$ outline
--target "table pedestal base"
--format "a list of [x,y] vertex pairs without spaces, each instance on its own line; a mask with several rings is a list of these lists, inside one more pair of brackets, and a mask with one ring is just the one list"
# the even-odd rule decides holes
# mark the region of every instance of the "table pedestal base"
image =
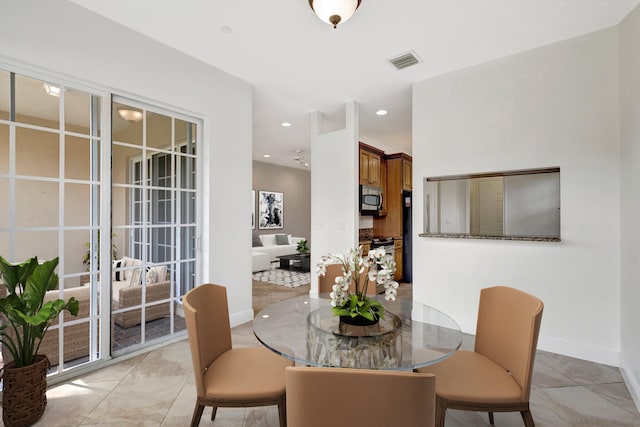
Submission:
[[400,318],[389,312],[385,312],[385,318],[380,320],[378,324],[370,326],[357,326],[341,324],[337,317],[324,317],[316,311],[309,314],[307,325],[307,343],[308,359],[314,361],[323,366],[372,369],[388,369],[397,368],[402,360],[402,324]]

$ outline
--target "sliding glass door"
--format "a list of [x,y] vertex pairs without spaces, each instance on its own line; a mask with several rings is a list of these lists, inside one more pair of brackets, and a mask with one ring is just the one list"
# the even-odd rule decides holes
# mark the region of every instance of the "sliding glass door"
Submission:
[[[76,367],[108,359],[186,333],[180,303],[182,295],[196,285],[199,259],[197,248],[198,224],[197,148],[202,127],[199,120],[132,100],[115,97],[104,91],[61,84],[4,68],[0,64],[0,255],[12,262],[21,262],[35,255],[41,260],[59,257],[59,287],[46,297],[68,299],[73,296],[80,301],[80,314],[61,316],[47,333],[41,347],[52,363],[51,375],[57,375]],[[2,356],[6,362],[9,356],[4,350]]]
[[194,120],[182,117],[174,113],[126,99],[114,97],[112,105],[112,169],[113,173],[112,194],[113,237],[120,251],[118,266],[119,280],[113,282],[113,332],[112,350],[116,353],[131,347],[139,346],[150,340],[158,339],[185,329],[184,319],[181,315],[179,302],[182,295],[195,285],[197,220],[196,215],[196,152],[198,127]]
[[[102,319],[99,301],[99,291],[96,238],[102,225],[100,213],[101,172],[102,130],[101,105],[103,97],[94,93],[0,69],[0,255],[11,262],[21,262],[36,255],[40,261],[59,257],[58,274],[60,278],[58,289],[48,292],[47,299],[76,297],[80,302],[80,314],[76,317],[62,315],[47,333],[39,349],[49,357],[53,374],[98,359],[100,354],[99,330]],[[7,361],[9,354],[3,350],[3,359]]]

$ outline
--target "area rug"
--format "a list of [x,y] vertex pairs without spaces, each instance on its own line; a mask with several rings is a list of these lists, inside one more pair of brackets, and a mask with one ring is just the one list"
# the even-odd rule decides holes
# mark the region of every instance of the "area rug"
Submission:
[[263,271],[253,274],[253,280],[266,282],[277,285],[293,288],[308,284],[310,283],[310,273],[292,271],[280,269],[272,269]]

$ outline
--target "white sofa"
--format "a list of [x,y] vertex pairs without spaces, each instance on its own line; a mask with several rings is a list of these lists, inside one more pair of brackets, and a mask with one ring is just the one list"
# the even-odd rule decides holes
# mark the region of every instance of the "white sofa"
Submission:
[[277,256],[296,254],[297,244],[301,241],[306,239],[302,237],[293,237],[290,235],[284,235],[287,239],[288,244],[277,244],[276,235],[281,233],[275,234],[263,234],[259,236],[262,246],[256,246],[252,247],[252,270],[253,272],[265,270],[270,268],[272,262],[278,261]]

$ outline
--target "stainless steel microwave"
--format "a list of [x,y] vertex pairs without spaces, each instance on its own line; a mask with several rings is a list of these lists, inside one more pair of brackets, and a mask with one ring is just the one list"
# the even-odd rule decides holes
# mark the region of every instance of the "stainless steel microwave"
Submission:
[[360,194],[359,198],[360,204],[360,215],[378,215],[382,207],[382,202],[383,198],[382,189],[379,187],[364,185],[360,185]]

